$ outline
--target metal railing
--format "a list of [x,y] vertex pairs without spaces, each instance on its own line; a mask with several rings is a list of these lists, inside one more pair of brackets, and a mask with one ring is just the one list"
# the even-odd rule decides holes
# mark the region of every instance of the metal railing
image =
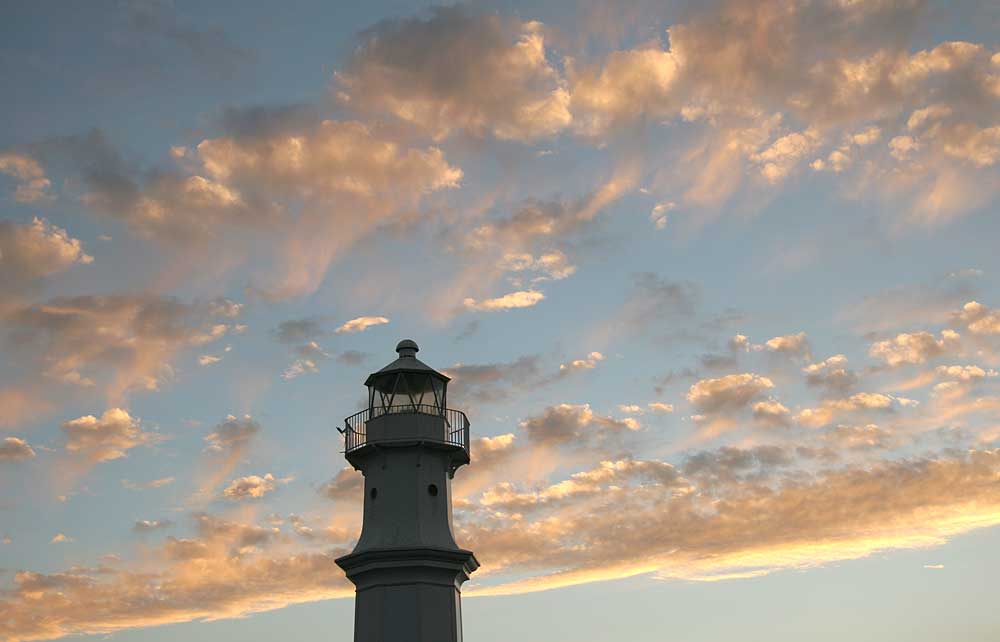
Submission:
[[397,406],[368,408],[344,419],[345,427],[339,430],[345,437],[345,452],[350,452],[367,444],[367,421],[389,414],[422,414],[442,417],[444,421],[444,428],[440,442],[461,447],[468,453],[469,449],[469,420],[463,411],[427,404],[406,404]]

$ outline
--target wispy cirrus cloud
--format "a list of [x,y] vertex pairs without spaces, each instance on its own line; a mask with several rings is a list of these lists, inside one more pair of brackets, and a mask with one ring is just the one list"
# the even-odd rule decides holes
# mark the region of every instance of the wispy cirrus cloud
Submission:
[[[175,145],[168,168],[144,172],[122,154],[102,132],[44,140],[24,148],[24,156],[66,166],[82,185],[81,201],[94,213],[124,221],[135,235],[160,244],[180,262],[178,269],[209,265],[214,273],[228,266],[246,264],[257,235],[269,237],[269,269],[261,273],[253,291],[266,297],[281,299],[312,292],[318,287],[334,257],[405,208],[414,207],[426,194],[459,186],[463,171],[449,164],[438,147],[405,149],[389,133],[360,122],[301,117],[301,112],[276,109],[268,113],[228,114],[221,124],[229,130],[214,138],[206,138],[193,147]],[[223,254],[211,250],[224,234],[236,232]],[[291,212],[300,202],[306,205],[304,211]]]
[[83,388],[98,387],[102,389],[111,404],[121,403],[128,394],[137,390],[156,390],[174,377],[171,360],[183,350],[212,343],[228,333],[240,331],[239,324],[234,322],[241,312],[241,305],[224,298],[187,304],[171,297],[139,294],[135,295],[79,296],[57,298],[18,309],[7,317],[5,328],[5,347],[13,354],[22,355],[33,368],[23,374],[27,381],[36,381],[41,378]]
[[164,477],[151,480],[147,482],[134,482],[127,479],[122,479],[121,482],[122,486],[127,489],[136,491],[152,489],[168,486],[176,481],[176,477]]

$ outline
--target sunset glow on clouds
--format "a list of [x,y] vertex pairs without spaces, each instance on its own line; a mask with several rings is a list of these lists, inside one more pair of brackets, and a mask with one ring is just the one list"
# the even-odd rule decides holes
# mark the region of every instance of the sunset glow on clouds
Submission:
[[[650,595],[668,585],[672,597],[792,602],[836,573],[844,587],[871,586],[886,563],[904,563],[945,585],[975,583],[1000,538],[1000,224],[1000,13],[986,3],[721,0],[715,3],[604,3],[334,8],[298,2],[286,12],[248,3],[239,13],[186,2],[5,7],[4,77],[13,100],[0,111],[0,472],[0,638],[15,642],[99,633],[118,640],[187,639],[190,630],[217,639],[274,639],[245,625],[353,594],[333,559],[351,549],[361,527],[361,477],[343,462],[337,426],[365,404],[364,378],[393,359],[397,340],[413,337],[425,362],[451,377],[448,405],[467,411],[473,426],[472,464],[454,476],[456,536],[483,564],[465,588],[467,608],[486,615],[520,594],[549,610],[596,594],[608,612],[629,612],[629,639],[662,640],[659,614],[635,615],[624,577]],[[975,640],[1000,626],[995,614],[974,613],[972,588],[940,608]],[[768,630],[769,640],[799,640],[803,630],[835,633],[841,612],[816,600],[811,628]],[[872,606],[891,614],[913,581],[894,578]],[[508,633],[466,617],[468,639],[510,639]],[[942,640],[937,630],[897,626],[888,637]],[[579,640],[608,639],[589,614],[581,612]],[[349,639],[351,618],[324,614],[324,625]],[[693,639],[727,639],[745,629],[737,621]],[[562,636],[558,623],[526,619],[546,640]],[[290,639],[315,639],[315,628],[281,624]],[[712,618],[703,606],[670,616]]]

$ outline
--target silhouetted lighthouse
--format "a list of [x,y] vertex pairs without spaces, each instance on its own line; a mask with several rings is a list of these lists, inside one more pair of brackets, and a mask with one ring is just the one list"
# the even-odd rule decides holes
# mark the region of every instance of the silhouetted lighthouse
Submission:
[[460,586],[479,565],[473,553],[456,545],[452,528],[451,480],[458,467],[469,463],[469,421],[463,412],[446,408],[448,378],[415,358],[419,346],[411,340],[402,340],[397,346],[398,359],[365,380],[369,391],[368,408],[345,419],[346,460],[364,475],[364,512],[362,534],[353,552],[336,560],[356,587],[355,642],[457,642],[462,640]]

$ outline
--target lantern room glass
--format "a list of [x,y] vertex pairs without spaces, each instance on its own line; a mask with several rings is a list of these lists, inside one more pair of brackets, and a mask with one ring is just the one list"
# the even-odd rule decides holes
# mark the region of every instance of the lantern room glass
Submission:
[[369,405],[371,417],[394,413],[416,412],[430,414],[443,415],[446,408],[446,396],[447,382],[434,373],[414,372],[400,371],[402,372],[390,372],[376,377],[369,387]]

